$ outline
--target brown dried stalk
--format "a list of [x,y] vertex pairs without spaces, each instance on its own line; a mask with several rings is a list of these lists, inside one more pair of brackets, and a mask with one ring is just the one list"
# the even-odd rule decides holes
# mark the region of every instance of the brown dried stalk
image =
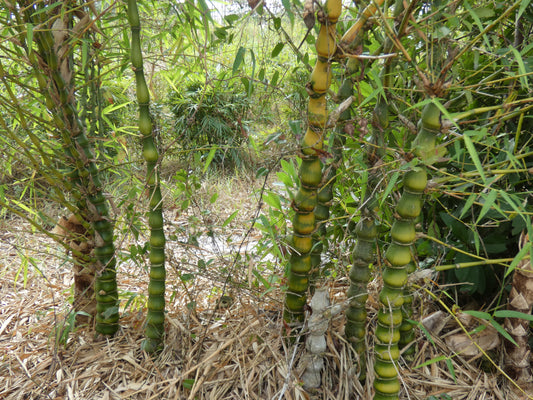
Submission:
[[[506,355],[505,360],[505,369],[509,376],[513,379],[521,386],[525,384],[531,385],[533,381],[533,375],[530,364],[531,351],[528,344],[529,332],[529,321],[521,318],[505,318],[505,327],[516,343],[516,345],[507,340],[505,344]],[[511,291],[509,297],[508,310],[529,314],[533,305],[533,271],[530,258],[525,258],[518,263],[514,273]],[[521,250],[529,240],[528,236],[524,231],[520,237],[519,244]]]

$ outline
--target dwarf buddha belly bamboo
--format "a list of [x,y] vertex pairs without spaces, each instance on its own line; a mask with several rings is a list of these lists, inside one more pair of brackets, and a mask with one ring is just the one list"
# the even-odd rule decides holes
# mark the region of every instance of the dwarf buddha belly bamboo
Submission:
[[[413,144],[413,149],[415,154],[421,161],[427,165],[431,164],[434,160],[444,154],[445,149],[436,147],[438,137],[441,127],[441,112],[437,106],[433,103],[429,103],[423,108],[421,119],[419,123],[419,132]],[[415,334],[412,323],[406,320],[412,318],[413,310],[412,308],[413,298],[410,288],[404,288],[404,289],[404,303],[402,306],[402,312],[403,320],[400,329],[400,337],[399,346],[404,347],[413,342]],[[419,178],[416,174],[406,177],[410,181],[406,184],[416,193],[424,191],[427,181]],[[406,267],[408,274],[412,273],[416,268],[415,264],[411,261]],[[415,350],[415,346],[411,346],[404,350],[404,355],[409,355],[413,354]]]
[[422,195],[427,183],[426,173],[423,169],[407,171],[403,181],[404,185],[403,193],[396,207],[397,218],[391,229],[391,243],[385,254],[386,265],[383,271],[383,288],[380,294],[381,307],[378,313],[378,321],[375,334],[376,339],[374,371],[376,375],[374,383],[375,391],[374,400],[391,399],[397,399],[400,388],[400,383],[397,376],[399,353],[398,343],[400,339],[400,327],[403,320],[401,308],[404,302],[404,294],[403,289],[407,279],[407,266],[412,262],[411,246],[415,239],[415,219],[420,215],[422,204]]
[[[46,104],[59,131],[69,170],[66,177],[71,181],[67,185],[78,204],[79,211],[90,220],[94,229],[95,247],[94,251],[97,273],[95,278],[96,318],[95,331],[105,335],[113,335],[119,329],[118,295],[116,277],[116,266],[115,249],[113,241],[113,226],[110,220],[108,203],[104,195],[99,171],[94,161],[93,149],[79,117],[75,98],[72,94],[71,82],[66,82],[60,70],[60,61],[54,47],[54,38],[51,29],[41,29],[36,31],[36,39],[39,49],[39,55],[47,65],[47,75],[39,73],[37,77],[39,85],[45,94]],[[28,19],[45,27],[47,14],[43,13],[28,14]],[[29,57],[33,64],[36,58],[34,54]],[[26,12],[30,12],[31,8],[26,8]],[[47,78],[52,80],[47,82]]]
[[298,322],[303,320],[306,297],[309,281],[309,272],[319,257],[316,251],[312,254],[313,244],[313,234],[316,229],[316,218],[314,212],[317,202],[317,190],[322,180],[322,166],[318,156],[323,148],[323,137],[327,120],[326,93],[331,83],[331,57],[336,53],[335,25],[342,9],[342,2],[338,0],[327,0],[323,8],[320,12],[319,20],[322,25],[315,45],[318,57],[307,88],[310,97],[308,105],[308,127],[301,143],[300,155],[302,161],[299,173],[300,179],[300,186],[293,202],[293,207],[295,214],[293,221],[292,252],[290,260],[290,270],[288,276],[288,288],[285,303],[285,312],[284,317],[287,322]]
[[349,276],[350,278],[350,287],[347,293],[349,304],[346,314],[345,336],[358,356],[359,358],[359,380],[364,380],[366,376],[365,342],[367,313],[366,308],[366,302],[368,298],[367,286],[370,278],[370,264],[375,260],[374,245],[377,234],[377,229],[373,219],[369,218],[363,218],[358,223],[356,227],[357,244],[354,249],[352,257],[352,265]]
[[136,80],[136,90],[139,107],[139,130],[142,137],[143,155],[147,165],[146,176],[146,183],[149,200],[148,215],[148,223],[150,230],[150,269],[148,290],[149,294],[147,307],[148,311],[145,329],[146,338],[142,343],[141,348],[149,353],[159,351],[163,345],[165,313],[165,281],[166,277],[165,262],[165,236],[163,228],[163,211],[158,169],[159,155],[153,135],[151,118],[149,110],[150,95],[143,71],[143,61],[140,40],[140,22],[136,0],[128,0],[128,17],[132,33],[131,52],[131,60]]

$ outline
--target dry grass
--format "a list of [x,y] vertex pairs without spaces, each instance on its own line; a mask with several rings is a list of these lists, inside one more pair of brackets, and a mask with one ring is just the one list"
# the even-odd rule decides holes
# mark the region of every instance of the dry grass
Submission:
[[[119,284],[122,295],[121,329],[112,339],[94,338],[91,327],[80,327],[68,333],[65,344],[57,342],[58,333],[64,331],[69,311],[68,304],[72,279],[65,257],[47,237],[29,232],[28,226],[20,221],[9,221],[0,231],[0,350],[0,399],[7,399],[352,399],[371,399],[371,373],[364,389],[355,377],[354,358],[342,336],[344,321],[342,315],[334,318],[327,334],[328,347],[322,388],[315,393],[306,393],[301,386],[302,367],[299,362],[303,345],[287,347],[282,337],[284,328],[281,316],[283,295],[278,288],[267,293],[246,283],[249,265],[235,264],[231,254],[213,255],[215,262],[194,280],[185,282],[178,277],[186,268],[193,272],[196,258],[215,253],[213,246],[189,246],[174,242],[168,247],[174,255],[170,260],[168,311],[164,352],[155,360],[139,350],[145,313],[143,293],[146,293],[147,273],[138,266],[123,263],[120,267]],[[401,363],[402,399],[474,399],[478,400],[528,398],[513,394],[508,383],[498,371],[487,367],[482,358],[468,360],[456,356],[418,368],[413,367],[442,355],[453,355],[444,342],[435,337],[432,345],[419,331],[416,358]],[[329,284],[332,303],[342,303],[347,283],[342,277]],[[247,220],[257,209],[250,207],[228,232],[244,239]],[[373,329],[379,280],[370,285],[369,313]],[[215,309],[225,283],[234,301],[227,309]],[[231,189],[223,201],[221,209],[232,210],[236,200]],[[33,258],[25,271],[23,259]],[[254,246],[253,238],[246,237],[248,245]],[[227,232],[218,231],[215,236],[225,236]],[[227,275],[232,274],[232,281],[228,282]],[[187,307],[194,302],[197,308]],[[428,301],[421,296],[419,302]]]

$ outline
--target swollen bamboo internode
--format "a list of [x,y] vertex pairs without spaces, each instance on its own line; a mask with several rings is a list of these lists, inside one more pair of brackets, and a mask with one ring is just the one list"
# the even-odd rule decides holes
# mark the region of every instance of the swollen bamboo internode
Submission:
[[364,380],[366,376],[366,359],[365,355],[366,345],[365,341],[367,313],[366,308],[366,302],[368,298],[367,286],[370,278],[370,264],[375,260],[374,251],[375,241],[377,237],[377,228],[372,218],[366,217],[360,220],[356,226],[355,232],[357,239],[357,243],[354,249],[352,257],[352,265],[349,276],[350,280],[350,286],[347,293],[349,301],[349,306],[346,312],[345,336],[358,356],[359,360],[359,380]]
[[[380,294],[381,307],[378,313],[378,324],[376,330],[376,345],[374,371],[376,376],[374,383],[375,393],[374,400],[391,399],[398,399],[400,388],[399,380],[397,375],[399,354],[399,346],[407,346],[414,338],[413,326],[405,320],[411,318],[412,312],[412,294],[406,290],[405,286],[408,276],[414,269],[412,246],[416,238],[415,227],[415,221],[420,215],[423,204],[423,195],[428,183],[425,167],[421,166],[406,172],[403,179],[403,193],[396,207],[396,219],[391,228],[391,243],[385,254],[386,263],[383,273],[383,288]],[[413,151],[423,164],[431,164],[436,155],[437,138],[440,130],[441,118],[441,113],[438,107],[433,103],[428,103],[423,109],[417,137],[413,143]]]
[[[49,14],[45,12],[44,3],[37,1],[38,12],[24,4],[20,4],[30,22],[35,26],[39,25],[43,28],[35,31],[34,39],[38,47],[39,61],[33,52],[27,56],[37,71],[37,80],[55,124],[59,132],[66,161],[68,184],[79,214],[91,228],[89,235],[94,237],[94,259],[89,261],[83,260],[81,267],[95,274],[94,289],[96,302],[95,331],[101,334],[114,335],[119,328],[118,289],[117,291],[115,249],[113,241],[113,225],[111,221],[107,199],[103,194],[103,186],[100,179],[100,172],[96,165],[92,146],[87,136],[85,128],[79,116],[72,82],[61,70],[61,63],[56,52],[53,32],[50,26],[52,19],[47,19]],[[46,65],[47,77],[41,71],[43,64]],[[93,282],[86,292],[91,294]],[[28,43],[30,49],[33,43]]]
[[[321,12],[319,19],[322,25],[316,42],[317,58],[307,89],[310,97],[308,105],[308,128],[300,144],[300,156],[302,160],[299,172],[300,186],[294,200],[293,207],[295,214],[293,221],[292,250],[285,307],[284,319],[289,323],[303,321],[309,281],[309,274],[312,268],[316,268],[320,261],[321,246],[318,239],[314,237],[317,227],[317,219],[314,211],[317,204],[317,191],[322,181],[322,164],[319,157],[324,145],[324,139],[327,116],[326,93],[331,83],[331,62],[336,50],[336,35],[335,24],[340,15],[342,8],[342,0],[327,0]],[[319,219],[324,217],[321,213]]]
[[147,166],[146,175],[146,183],[148,190],[149,207],[148,216],[148,222],[150,230],[150,281],[148,287],[149,294],[147,307],[148,311],[145,330],[146,339],[142,342],[142,349],[150,353],[160,350],[163,344],[165,313],[165,281],[166,277],[165,262],[165,236],[163,228],[164,221],[158,168],[159,154],[153,135],[151,118],[149,110],[150,95],[143,71],[143,61],[140,43],[140,22],[136,0],[128,0],[128,17],[132,33],[131,48],[131,60],[136,80],[137,99],[139,106],[139,130],[142,136],[143,154]]
[[399,343],[401,338],[403,318],[402,309],[405,300],[404,289],[407,279],[407,266],[412,262],[411,247],[416,237],[415,230],[415,220],[420,214],[422,202],[421,198],[427,182],[427,178],[424,169],[407,172],[403,179],[404,186],[403,193],[396,208],[397,218],[391,229],[391,238],[392,242],[385,253],[386,264],[383,271],[383,287],[379,296],[381,307],[378,313],[378,322],[375,336],[376,344],[374,372],[375,376],[374,386],[376,393],[374,399],[397,399],[400,387],[397,375],[399,354]]

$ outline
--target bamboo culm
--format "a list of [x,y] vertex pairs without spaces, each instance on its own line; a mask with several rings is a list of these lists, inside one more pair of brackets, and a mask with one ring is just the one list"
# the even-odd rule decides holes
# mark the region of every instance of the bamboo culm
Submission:
[[150,230],[150,273],[147,321],[145,327],[145,339],[142,343],[141,348],[149,353],[158,352],[163,345],[165,314],[165,281],[166,277],[165,262],[165,235],[163,229],[163,211],[158,168],[159,153],[155,143],[152,128],[152,122],[149,110],[150,97],[143,70],[143,62],[140,39],[140,19],[136,0],[128,0],[128,18],[131,30],[131,60],[136,82],[136,90],[139,107],[139,127],[143,149],[143,156],[147,164],[146,183],[149,200],[148,222]]
[[356,226],[356,232],[357,241],[352,256],[352,265],[349,276],[350,280],[350,286],[347,293],[349,303],[346,313],[345,335],[359,359],[359,380],[363,381],[366,377],[366,357],[365,355],[366,345],[365,341],[367,316],[366,303],[368,296],[367,286],[371,275],[369,266],[375,259],[375,254],[374,247],[377,234],[377,228],[372,217],[363,217]]
[[327,0],[323,8],[319,13],[318,19],[322,25],[315,45],[318,57],[307,88],[310,97],[308,105],[308,128],[302,140],[300,150],[302,161],[299,173],[300,185],[294,199],[293,208],[295,212],[293,223],[292,250],[288,279],[288,288],[286,296],[284,318],[286,322],[300,324],[303,320],[309,282],[309,274],[314,265],[319,264],[320,256],[313,248],[317,249],[315,235],[316,227],[316,220],[314,211],[317,203],[317,191],[322,181],[322,166],[319,157],[324,145],[324,133],[327,121],[326,93],[331,83],[331,61],[337,49],[336,40],[336,23],[342,11],[342,2],[338,0]]
[[[51,29],[43,29],[36,32],[34,38],[42,59],[50,73],[51,82],[37,69],[37,78],[39,85],[45,96],[47,108],[51,111],[55,123],[60,133],[66,157],[68,170],[67,177],[71,183],[72,193],[78,204],[83,217],[88,219],[94,232],[94,253],[99,271],[96,276],[94,287],[96,300],[96,332],[106,335],[113,335],[118,329],[119,314],[118,309],[118,294],[116,278],[116,268],[115,249],[113,239],[113,225],[110,218],[107,200],[103,194],[103,190],[91,145],[79,116],[70,87],[65,81],[60,71],[58,59],[54,49],[54,40]],[[32,14],[29,9],[27,17],[29,21],[38,18],[35,22],[47,26],[50,22],[45,20],[47,16],[45,12]],[[33,65],[38,67],[36,60]]]
[[[397,363],[400,355],[399,344],[402,333],[404,337],[401,343],[405,344],[415,336],[410,324],[405,324],[404,316],[410,316],[409,308],[412,301],[410,294],[406,295],[404,291],[408,276],[408,270],[414,266],[411,247],[416,238],[415,221],[420,215],[423,204],[422,196],[427,186],[428,177],[424,167],[418,167],[405,173],[403,180],[403,193],[396,207],[396,219],[391,228],[391,243],[385,254],[386,263],[383,273],[383,279],[384,285],[379,297],[381,306],[378,312],[378,322],[375,334],[376,341],[374,370],[375,374],[374,386],[375,390],[374,400],[399,399],[400,384],[397,373],[398,369]],[[421,163],[431,163],[436,147],[436,142],[441,126],[441,114],[437,106],[432,103],[428,103],[423,110],[418,133],[413,145],[414,154],[419,157]]]

